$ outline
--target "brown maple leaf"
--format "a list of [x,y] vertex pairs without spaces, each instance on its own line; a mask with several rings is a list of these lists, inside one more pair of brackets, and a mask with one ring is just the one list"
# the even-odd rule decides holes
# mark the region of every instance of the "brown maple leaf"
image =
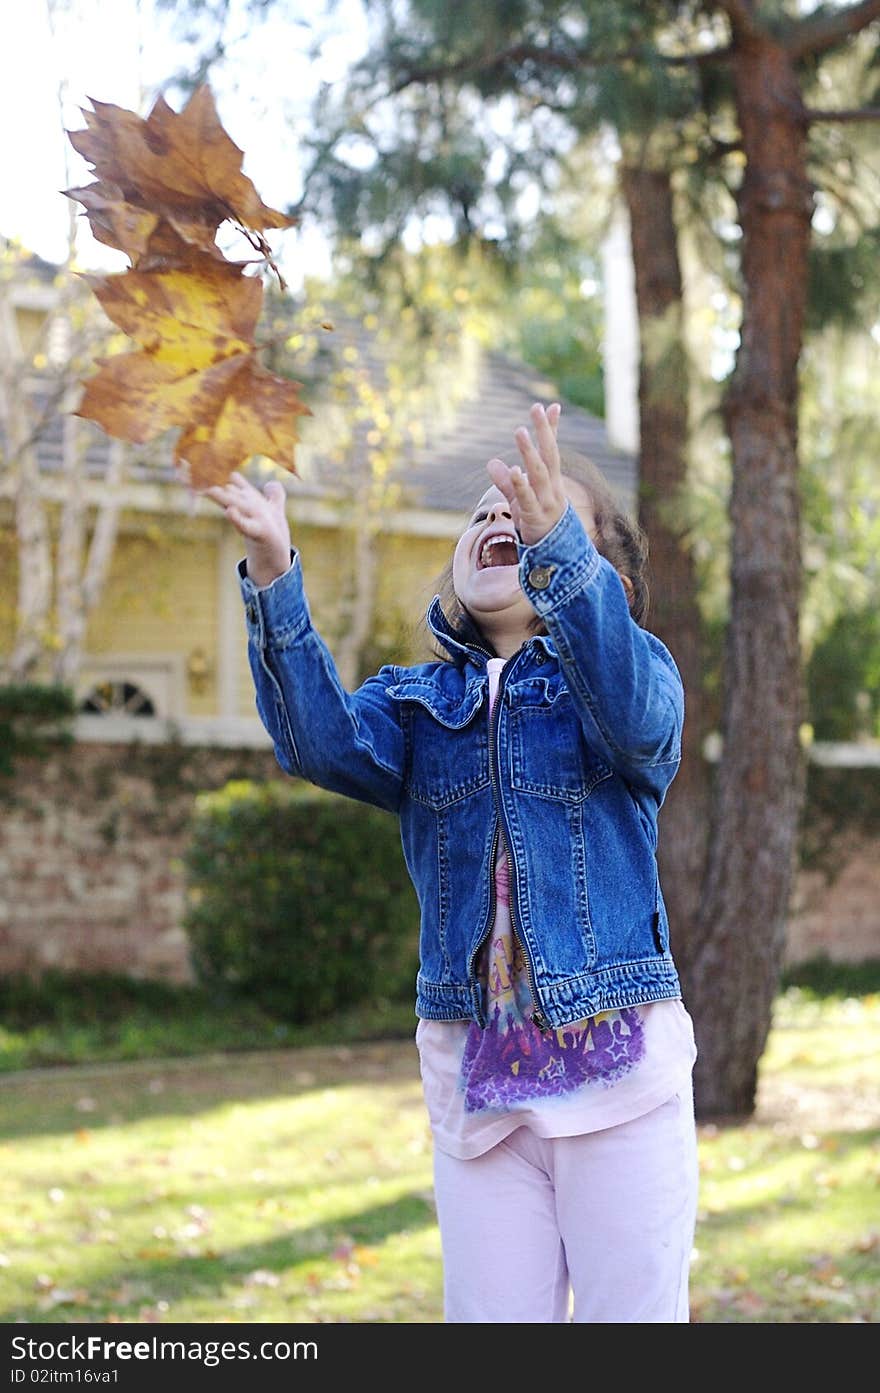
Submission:
[[[126,202],[155,211],[170,221],[187,241],[186,226],[217,229],[228,218],[251,230],[292,227],[297,220],[264,204],[250,179],[242,173],[243,152],[236,146],[220,123],[211,89],[204,85],[197,88],[183,110],[176,114],[160,95],[146,119],[115,105],[91,99],[93,111],[83,111],[87,129],[68,133],[72,145],[92,165],[100,183],[117,187]],[[70,191],[77,198],[80,191]]]
[[121,188],[103,181],[97,181],[89,185],[68,190],[66,195],[82,203],[86,210],[92,232],[98,241],[122,251],[128,256],[133,268],[148,269],[186,260],[191,249],[195,248],[219,259],[225,259],[215,240],[216,228],[207,224],[177,216],[170,220],[149,208],[127,201]]
[[311,413],[299,397],[300,384],[268,373],[258,362],[253,337],[262,302],[262,284],[254,278],[242,275],[238,265],[193,252],[188,263],[157,271],[132,271],[88,280],[109,318],[140,345],[139,350],[98,360],[98,372],[88,381],[76,414],[97,421],[110,435],[141,444],[174,427],[183,427],[174,452],[175,463],[188,463],[191,482],[198,488],[223,481],[250,456],[263,453],[293,471],[297,416]]

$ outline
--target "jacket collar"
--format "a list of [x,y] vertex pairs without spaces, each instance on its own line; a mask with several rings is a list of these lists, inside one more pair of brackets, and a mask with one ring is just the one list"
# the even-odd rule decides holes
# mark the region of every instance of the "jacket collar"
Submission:
[[[483,667],[491,653],[480,644],[476,635],[472,642],[466,639],[453,628],[443,610],[439,594],[435,595],[429,605],[426,620],[429,630],[448,652],[457,665],[469,661]],[[550,656],[555,656],[556,651],[551,639],[546,635],[536,635],[527,642],[540,647]]]

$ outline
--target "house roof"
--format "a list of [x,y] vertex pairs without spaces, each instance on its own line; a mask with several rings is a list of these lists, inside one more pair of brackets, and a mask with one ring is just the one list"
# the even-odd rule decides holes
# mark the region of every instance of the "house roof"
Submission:
[[512,434],[519,425],[528,425],[528,412],[534,401],[561,401],[563,408],[558,431],[560,445],[587,455],[605,476],[625,508],[636,510],[637,459],[609,444],[604,422],[580,407],[564,401],[546,378],[526,365],[498,353],[486,352],[481,356],[472,390],[456,405],[454,420],[440,429],[435,437],[416,451],[407,472],[408,486],[425,507],[465,512],[489,484],[484,464],[494,455],[513,463],[519,460]]

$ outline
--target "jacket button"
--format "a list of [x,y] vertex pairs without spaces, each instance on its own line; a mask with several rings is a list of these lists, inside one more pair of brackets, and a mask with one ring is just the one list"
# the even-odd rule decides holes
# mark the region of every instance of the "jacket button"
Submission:
[[536,665],[543,665],[546,660],[546,653],[541,649],[537,649],[534,660]]
[[245,610],[247,619],[251,624],[255,624],[257,620],[257,616],[255,604],[252,602],[248,602]]
[[538,566],[533,568],[528,574],[528,582],[535,590],[544,590],[549,586],[555,566]]

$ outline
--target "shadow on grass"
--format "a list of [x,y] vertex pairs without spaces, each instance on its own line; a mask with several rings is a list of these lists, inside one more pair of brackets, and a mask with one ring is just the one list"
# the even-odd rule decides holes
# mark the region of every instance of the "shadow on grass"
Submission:
[[[199,1257],[145,1254],[105,1270],[90,1287],[88,1309],[110,1308],[119,1319],[135,1319],[144,1302],[143,1294],[135,1296],[128,1302],[120,1302],[118,1293],[123,1282],[145,1283],[171,1303],[178,1295],[196,1290],[216,1302],[218,1315],[222,1319],[224,1288],[229,1284],[237,1287],[255,1269],[281,1277],[295,1269],[333,1259],[335,1247],[347,1240],[360,1245],[377,1245],[398,1234],[428,1228],[436,1223],[434,1207],[420,1192],[409,1192],[398,1199],[380,1204],[260,1242],[243,1245],[221,1254]],[[0,1310],[0,1322],[52,1323],[60,1318],[57,1310],[46,1311],[38,1303],[32,1302]],[[76,1316],[81,1319],[86,1308],[80,1307]]]
[[[708,1215],[703,1223],[719,1231],[738,1231],[784,1212],[793,1215],[801,1213],[816,1215],[818,1185],[807,1188],[801,1176],[793,1176],[790,1182],[783,1183],[779,1193],[763,1197],[759,1200],[741,1203],[728,1199],[722,1212]],[[804,1160],[818,1171],[833,1172],[835,1167],[862,1153],[871,1158],[880,1143],[880,1129],[867,1129],[855,1131],[824,1134],[825,1149],[805,1152]],[[729,1177],[740,1179],[754,1169],[766,1177],[776,1165],[793,1161],[790,1146],[781,1145],[777,1155],[771,1149],[763,1153],[752,1167],[747,1166]],[[722,1166],[719,1172],[711,1171],[709,1179],[721,1185],[725,1177]],[[877,1215],[875,1208],[866,1210],[866,1224],[872,1225]],[[864,1183],[866,1187],[871,1183],[866,1176]],[[876,1252],[880,1262],[880,1246]],[[796,1186],[796,1192],[792,1192],[791,1186]]]
[[227,1104],[291,1100],[317,1090],[364,1085],[375,1088],[419,1081],[418,1056],[412,1039],[348,1046],[320,1047],[170,1060],[152,1060],[29,1071],[0,1077],[0,1139],[9,1140],[68,1134],[86,1126],[91,1131],[166,1117],[193,1117]]

